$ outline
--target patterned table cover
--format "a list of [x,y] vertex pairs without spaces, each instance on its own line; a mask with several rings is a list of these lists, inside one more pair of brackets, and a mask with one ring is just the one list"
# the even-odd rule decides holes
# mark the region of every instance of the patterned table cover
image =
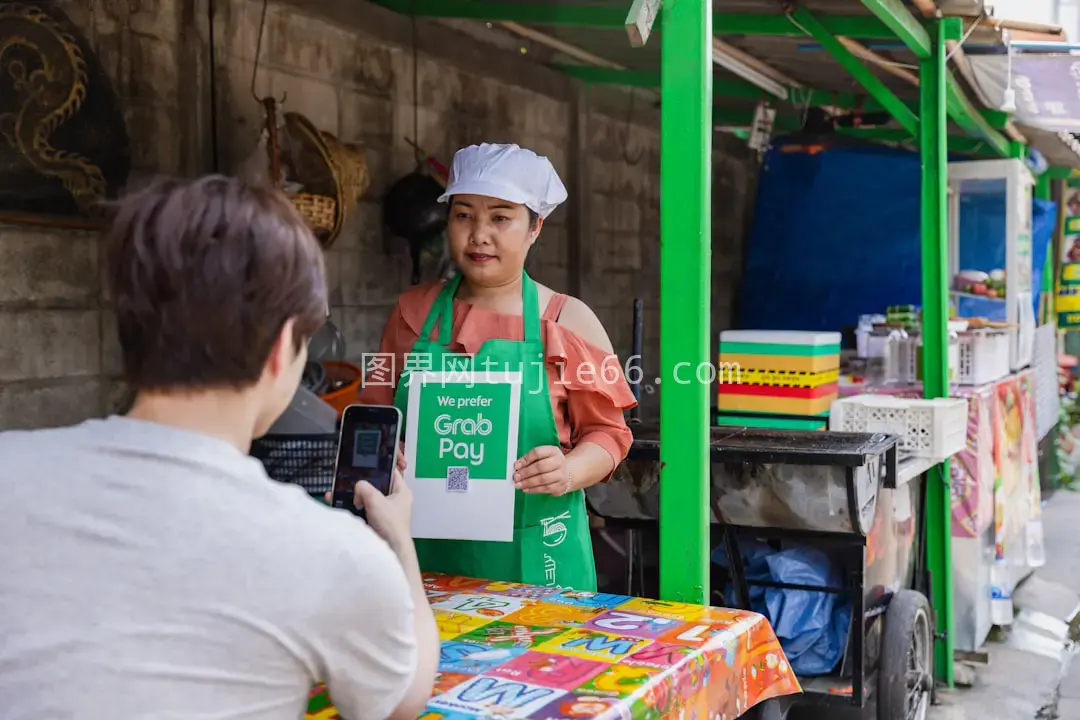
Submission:
[[[513,720],[732,720],[766,699],[802,692],[769,622],[757,613],[601,593],[589,593],[426,573],[423,580],[438,623],[442,642],[439,671],[431,701],[419,720],[468,720],[479,717]],[[306,720],[335,720],[339,717],[322,685],[312,690]]]

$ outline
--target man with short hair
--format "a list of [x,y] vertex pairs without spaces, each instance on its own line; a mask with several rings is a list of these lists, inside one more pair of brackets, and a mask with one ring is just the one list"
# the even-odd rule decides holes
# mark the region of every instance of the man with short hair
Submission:
[[295,720],[303,715],[311,685],[326,681],[332,700],[347,720],[415,720],[431,694],[438,657],[438,631],[427,603],[409,529],[411,497],[398,472],[389,497],[362,483],[356,492],[370,523],[312,500],[301,488],[271,481],[248,448],[287,407],[300,382],[309,337],[325,322],[327,299],[321,249],[295,208],[281,194],[217,175],[192,181],[160,183],[120,201],[109,237],[109,273],[126,379],[137,394],[131,412],[60,429],[0,433],[0,714],[6,720],[54,718]]

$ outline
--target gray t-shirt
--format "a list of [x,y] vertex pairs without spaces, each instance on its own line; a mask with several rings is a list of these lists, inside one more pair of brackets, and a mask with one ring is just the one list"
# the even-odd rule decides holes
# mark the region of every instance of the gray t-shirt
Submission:
[[211,719],[292,720],[303,717],[311,684],[324,680],[341,714],[350,720],[382,720],[400,703],[415,674],[417,655],[408,582],[395,554],[362,520],[311,499],[301,488],[269,480],[260,463],[225,442],[206,436],[120,416],[65,428],[0,434],[0,715],[5,720],[207,720]]

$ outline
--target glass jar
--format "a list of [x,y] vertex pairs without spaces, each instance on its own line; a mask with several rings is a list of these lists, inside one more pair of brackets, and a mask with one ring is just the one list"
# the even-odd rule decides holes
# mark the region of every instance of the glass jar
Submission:
[[880,368],[880,377],[879,382],[884,385],[894,385],[910,383],[913,379],[911,374],[914,344],[913,340],[904,328],[894,328],[889,332],[885,345],[885,351]]

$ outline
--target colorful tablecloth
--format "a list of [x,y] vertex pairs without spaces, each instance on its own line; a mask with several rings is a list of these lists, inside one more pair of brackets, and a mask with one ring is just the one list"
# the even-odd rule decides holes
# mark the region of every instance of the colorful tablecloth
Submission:
[[[442,643],[439,673],[430,703],[420,720],[466,720],[477,717],[513,720],[664,720],[732,720],[766,699],[802,692],[768,620],[756,613],[600,593],[588,593],[425,573],[424,583],[438,622]],[[314,689],[306,720],[333,720],[339,717],[322,687]]]

